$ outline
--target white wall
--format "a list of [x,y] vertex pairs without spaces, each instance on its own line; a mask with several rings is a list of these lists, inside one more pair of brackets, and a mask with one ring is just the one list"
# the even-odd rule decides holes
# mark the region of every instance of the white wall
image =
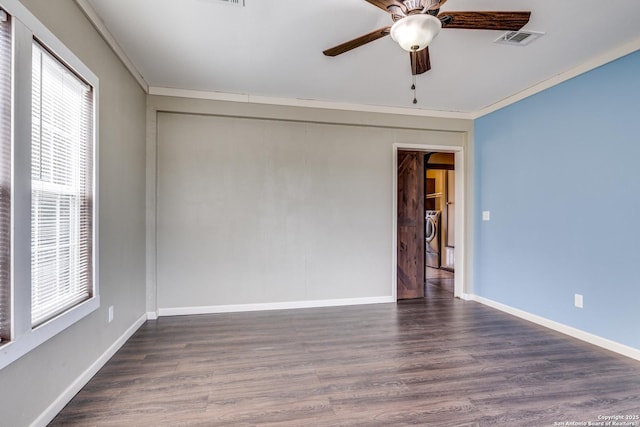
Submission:
[[[219,311],[255,304],[255,308],[276,307],[353,302],[392,301],[392,267],[393,143],[450,146],[465,146],[467,122],[361,114],[314,111],[312,115],[305,108],[253,106],[230,103],[152,97],[152,108],[158,111],[155,144],[156,169],[157,303],[161,315]],[[420,129],[421,126],[439,129],[448,128],[454,131]]]
[[[101,308],[0,371],[0,426],[26,426],[37,420],[42,425],[73,396],[73,390],[83,384],[84,374],[95,367],[94,363],[134,325],[138,323],[145,310],[145,203],[145,121],[146,95],[87,20],[72,0],[41,1],[35,0],[22,0],[23,4],[92,70],[100,80],[99,188],[100,200],[99,220],[100,238],[99,248]],[[111,304],[115,309],[115,320],[108,324],[107,309]]]

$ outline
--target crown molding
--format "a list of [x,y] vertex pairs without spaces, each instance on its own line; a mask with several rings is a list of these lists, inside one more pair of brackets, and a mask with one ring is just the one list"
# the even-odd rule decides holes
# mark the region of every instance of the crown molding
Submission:
[[239,102],[257,104],[314,108],[361,112],[391,114],[422,117],[471,120],[472,116],[470,113],[398,107],[360,104],[293,98],[259,96],[248,94],[192,90],[161,87],[149,86],[149,95],[211,100]]
[[74,0],[78,6],[89,20],[94,27],[107,44],[109,46],[145,92],[148,93],[149,85],[141,74],[119,45],[102,20],[94,9],[87,0]]

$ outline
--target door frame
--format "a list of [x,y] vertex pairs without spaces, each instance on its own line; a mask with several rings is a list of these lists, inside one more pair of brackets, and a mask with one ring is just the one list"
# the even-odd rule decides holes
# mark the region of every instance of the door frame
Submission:
[[455,201],[455,263],[454,286],[454,297],[468,300],[468,291],[466,285],[466,266],[468,245],[467,230],[467,208],[466,204],[467,194],[467,166],[465,162],[465,147],[461,145],[437,145],[402,143],[394,143],[392,159],[393,163],[392,186],[392,285],[391,294],[394,300],[397,300],[397,273],[398,211],[397,207],[398,201],[398,166],[397,162],[398,151],[409,150],[413,151],[432,152],[453,153],[455,160],[455,184],[456,188]]

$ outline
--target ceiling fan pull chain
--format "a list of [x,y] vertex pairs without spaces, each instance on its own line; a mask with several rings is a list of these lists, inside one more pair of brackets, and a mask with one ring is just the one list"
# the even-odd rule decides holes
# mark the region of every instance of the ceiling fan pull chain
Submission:
[[417,104],[416,91],[416,77],[414,74],[412,77],[412,84],[411,89],[413,92],[414,97],[413,100],[413,104]]
[[417,103],[416,94],[416,77],[417,71],[416,73],[417,65],[417,54],[415,48],[410,51],[411,58],[412,74],[412,82],[411,89],[413,92],[414,97],[413,101],[413,105]]

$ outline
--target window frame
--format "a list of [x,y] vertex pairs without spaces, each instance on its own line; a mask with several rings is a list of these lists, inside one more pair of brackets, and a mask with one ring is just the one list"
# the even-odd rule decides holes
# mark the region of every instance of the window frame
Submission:
[[[31,310],[33,326],[38,326],[65,312],[93,296],[93,235],[93,133],[93,87],[64,64],[39,41],[34,39],[32,49],[32,142],[31,169],[32,219],[31,223],[32,243],[32,301]],[[68,218],[64,213],[68,207]],[[51,233],[53,226],[57,232]]]
[[[0,109],[3,113],[7,107],[7,116],[0,118],[0,129],[2,129],[2,138],[0,150],[0,165],[3,169],[0,173],[0,191],[0,210],[8,216],[0,221],[0,237],[9,242],[9,246],[0,248],[0,268],[6,268],[0,279],[0,343],[10,341],[11,335],[11,237],[11,184],[12,180],[11,173],[12,151],[11,118],[13,101],[12,92],[12,65],[13,61],[12,48],[12,17],[4,11],[1,11],[3,15],[2,27],[6,24],[7,28],[2,28],[3,58],[0,58],[3,67],[8,67],[8,81],[1,82],[0,91],[9,98],[3,100]],[[9,36],[8,44],[5,39],[6,32]],[[3,57],[6,52],[7,57]]]
[[[99,160],[98,156],[99,148],[99,81],[96,75],[50,31],[17,0],[0,0],[0,5],[12,18],[13,59],[12,70],[12,147],[11,230],[11,341],[0,343],[0,370],[98,309],[100,305],[99,280],[99,225],[98,221],[99,203]],[[46,48],[61,62],[93,88],[93,133],[93,210],[92,214],[93,286],[93,297],[34,328],[31,323],[31,179],[32,49],[34,40]]]

